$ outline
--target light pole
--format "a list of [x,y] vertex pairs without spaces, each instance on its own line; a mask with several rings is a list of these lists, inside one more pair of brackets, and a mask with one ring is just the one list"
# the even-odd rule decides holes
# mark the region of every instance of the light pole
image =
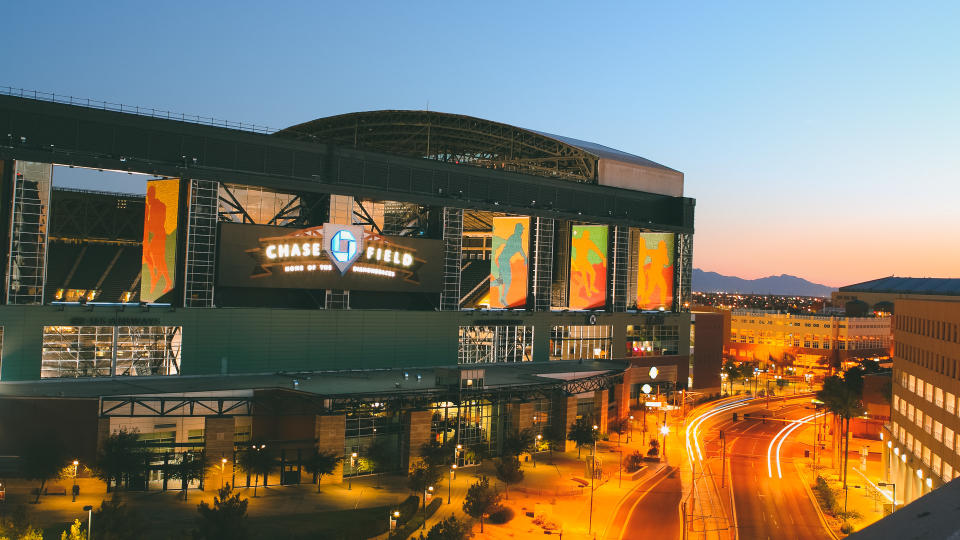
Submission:
[[73,467],[73,477],[72,498],[72,502],[75,502],[78,494],[77,479],[79,461],[74,459],[72,463]]
[[[457,444],[455,448],[455,452],[454,469],[456,469],[456,467],[459,463],[459,457],[462,449],[462,445],[461,444]],[[454,472],[454,478],[455,476],[455,470]]]
[[633,423],[634,417],[635,416],[631,415],[629,417],[629,433],[628,442],[632,442]]
[[352,490],[352,477],[355,471],[358,456],[358,452],[352,452],[351,455],[350,464],[351,468],[350,475],[348,478],[348,490]]
[[660,432],[663,436],[663,445],[662,445],[664,461],[665,465],[668,462],[666,444],[667,436],[669,432],[669,426],[665,424],[660,427]]
[[388,530],[394,530],[397,526],[400,513],[398,510],[394,510],[392,513],[388,513]]
[[227,460],[225,457],[222,457],[221,462],[221,490],[224,486],[224,481],[223,477]]
[[596,458],[597,434],[598,426],[593,424],[593,452],[592,452],[590,469],[591,481],[590,503],[588,523],[588,534],[592,532],[592,516],[594,488],[596,472]]
[[886,482],[888,483],[881,482],[877,482],[877,486],[882,487],[892,487],[892,512],[896,512],[896,484],[892,482]]
[[88,521],[87,540],[90,540],[92,537],[92,515],[93,505],[87,505],[83,507],[83,510],[88,512]]
[[534,450],[532,457],[533,463],[533,467],[536,468],[536,454],[539,449],[540,444],[542,440],[542,434],[537,434],[536,439]]
[[456,462],[451,466],[450,473],[450,479],[448,483],[448,499],[447,504],[451,504],[451,492],[452,494],[451,488],[453,480],[455,475],[455,471],[457,467]]

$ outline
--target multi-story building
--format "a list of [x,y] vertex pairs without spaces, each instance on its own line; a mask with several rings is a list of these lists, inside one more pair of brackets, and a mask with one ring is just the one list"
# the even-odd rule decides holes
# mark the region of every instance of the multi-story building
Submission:
[[896,304],[891,419],[884,432],[883,468],[885,480],[895,484],[898,502],[908,503],[960,475],[960,347],[960,301],[897,299]]
[[889,355],[891,343],[890,329],[891,321],[890,317],[850,317],[792,314],[774,311],[742,310],[732,310],[729,341],[725,345],[726,357],[739,361],[757,362],[763,367],[769,363],[814,369],[840,365],[844,361],[852,358],[885,357]]
[[955,300],[960,298],[960,279],[950,278],[916,278],[891,276],[841,287],[832,293],[831,302],[835,308],[844,308],[848,302],[857,301],[863,302],[868,310],[880,312],[891,312],[897,301],[903,299]]
[[[376,111],[323,118],[278,131],[157,113],[141,114],[39,99],[0,95],[0,283],[0,456],[24,452],[26,425],[70,424],[48,436],[69,438],[72,450],[91,460],[98,440],[121,428],[135,429],[159,453],[143,476],[162,485],[167,455],[195,449],[230,462],[254,440],[265,440],[282,465],[282,482],[300,482],[302,461],[316,450],[335,450],[347,459],[332,481],[360,472],[351,456],[385,444],[391,457],[380,470],[402,470],[427,441],[462,444],[461,462],[480,451],[496,453],[508,429],[565,430],[579,416],[589,416],[605,430],[608,418],[625,415],[632,395],[646,382],[668,391],[688,382],[690,338],[689,306],[694,200],[683,197],[683,173],[643,158],[599,145],[466,116],[425,111]],[[120,171],[135,195],[56,189],[55,177],[68,167]],[[710,357],[704,344],[697,357]]]

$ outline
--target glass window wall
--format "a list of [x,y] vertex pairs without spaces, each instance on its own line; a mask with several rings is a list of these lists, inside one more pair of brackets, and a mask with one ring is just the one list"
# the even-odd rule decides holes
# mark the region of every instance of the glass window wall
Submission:
[[553,326],[551,330],[550,349],[550,360],[606,359],[611,357],[612,347],[612,325],[594,325],[592,326]]
[[180,373],[181,337],[182,327],[154,326],[44,326],[43,333],[41,364],[41,378],[123,376],[176,375]]
[[519,326],[509,325],[487,326],[459,326],[458,364],[532,362],[534,326]]

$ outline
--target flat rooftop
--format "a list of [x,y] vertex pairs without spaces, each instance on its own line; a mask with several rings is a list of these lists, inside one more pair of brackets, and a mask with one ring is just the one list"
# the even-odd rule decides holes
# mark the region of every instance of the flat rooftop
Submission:
[[[348,370],[317,372],[287,372],[252,374],[159,376],[155,377],[112,377],[0,382],[0,397],[98,398],[104,396],[132,396],[177,395],[231,396],[252,395],[254,390],[284,389],[331,397],[358,394],[412,393],[436,391],[446,388],[436,385],[437,373],[446,370],[454,370],[456,365],[444,368],[416,368],[373,370]],[[464,370],[484,369],[484,389],[521,387],[587,378],[598,375],[623,371],[629,365],[624,361],[561,361],[513,364],[492,364],[460,366]],[[295,388],[293,382],[295,378],[299,383]]]

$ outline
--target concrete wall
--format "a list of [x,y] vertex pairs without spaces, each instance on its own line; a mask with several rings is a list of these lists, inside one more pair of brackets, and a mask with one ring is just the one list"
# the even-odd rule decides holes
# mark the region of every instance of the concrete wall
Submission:
[[653,167],[648,167],[607,159],[599,159],[598,172],[599,184],[609,186],[673,196],[683,196],[684,178],[682,172]]
[[724,334],[724,316],[719,313],[695,313],[695,341],[693,345],[693,389],[712,389],[721,387],[720,374],[723,360]]
[[98,399],[22,398],[0,398],[0,455],[20,455],[36,443],[49,443],[62,445],[71,456],[89,465],[96,456],[98,427]]

